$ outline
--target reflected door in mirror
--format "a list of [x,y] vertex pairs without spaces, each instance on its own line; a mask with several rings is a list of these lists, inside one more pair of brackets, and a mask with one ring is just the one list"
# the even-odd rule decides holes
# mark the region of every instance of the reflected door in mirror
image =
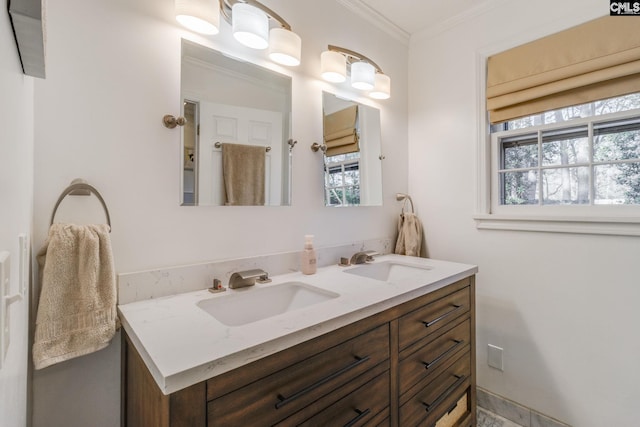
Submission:
[[[199,202],[204,205],[225,205],[229,204],[225,195],[224,176],[222,157],[222,151],[219,143],[239,143],[263,147],[265,151],[264,205],[279,205],[282,197],[282,178],[280,173],[272,173],[282,169],[282,131],[281,127],[282,119],[281,114],[277,112],[225,105],[206,102],[201,102],[200,135],[198,175],[199,187]],[[252,166],[247,164],[247,169]]]

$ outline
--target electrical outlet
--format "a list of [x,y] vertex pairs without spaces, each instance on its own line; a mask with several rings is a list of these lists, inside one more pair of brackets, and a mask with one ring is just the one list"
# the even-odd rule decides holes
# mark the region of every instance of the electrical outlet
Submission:
[[6,251],[2,251],[0,254],[0,369],[4,362],[5,356],[8,349],[9,329],[9,318],[8,314],[9,308],[5,301],[9,292],[10,278],[10,253]]
[[492,367],[501,371],[504,371],[503,362],[503,348],[498,347],[488,343],[488,366]]

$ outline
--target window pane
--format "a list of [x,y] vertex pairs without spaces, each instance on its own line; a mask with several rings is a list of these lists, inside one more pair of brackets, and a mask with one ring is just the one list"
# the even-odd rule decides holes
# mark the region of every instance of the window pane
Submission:
[[640,204],[640,162],[595,166],[595,204]]
[[568,121],[579,118],[596,116],[636,109],[640,109],[640,93],[631,94],[598,101],[590,103],[550,111],[505,122],[492,125],[492,131],[497,132],[503,130],[508,130],[519,129],[553,123],[559,123]]
[[556,131],[544,133],[542,138],[543,144],[542,143],[543,165],[566,165],[589,162],[589,146],[586,127],[579,127],[581,128],[564,129],[560,131]]
[[513,169],[535,167],[538,165],[538,148],[537,135],[522,135],[524,136],[512,137],[503,139],[500,141],[502,148],[502,169]]
[[342,204],[343,193],[343,189],[332,189],[328,191],[329,197],[328,205],[333,206]]
[[359,187],[346,187],[345,190],[346,203],[350,205],[359,204],[360,204],[360,194]]
[[538,188],[538,173],[534,170],[519,172],[507,172],[501,173],[503,187],[501,204],[506,205],[524,205],[537,204],[539,199]]
[[640,121],[622,121],[613,123],[599,124],[594,126],[594,161],[606,161],[636,159],[640,159]]
[[543,204],[553,205],[554,204],[589,204],[589,167],[579,167],[577,168],[567,168],[549,169],[543,170]]

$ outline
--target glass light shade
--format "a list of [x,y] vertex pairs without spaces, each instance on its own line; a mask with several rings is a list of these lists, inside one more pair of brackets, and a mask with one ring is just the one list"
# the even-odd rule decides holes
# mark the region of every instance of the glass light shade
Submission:
[[277,63],[288,66],[296,66],[300,64],[301,52],[301,38],[296,34],[289,30],[282,28],[274,28],[270,30],[269,41],[269,58]]
[[269,44],[269,19],[266,13],[255,7],[245,3],[237,2],[232,7],[232,31],[234,36],[239,42],[248,47],[255,49],[266,49]]
[[336,83],[344,82],[346,79],[346,57],[341,53],[333,51],[326,51],[321,53],[321,74],[324,80]]
[[180,24],[189,29],[198,33],[210,35],[217,34],[219,30],[220,13],[218,4],[210,0],[175,0],[175,11],[176,19]]
[[370,90],[374,87],[375,73],[375,69],[372,65],[367,62],[359,61],[351,64],[351,84],[354,88],[364,90]]
[[387,75],[380,73],[376,73],[374,81],[374,89],[369,94],[370,97],[376,99],[386,99],[390,98],[390,79]]

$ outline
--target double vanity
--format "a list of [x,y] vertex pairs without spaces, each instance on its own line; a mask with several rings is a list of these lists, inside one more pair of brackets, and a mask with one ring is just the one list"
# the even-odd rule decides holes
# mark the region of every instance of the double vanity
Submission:
[[123,329],[123,426],[283,426],[298,425],[321,426],[475,426],[475,266],[399,255],[383,255],[368,263],[345,267],[336,265],[319,268],[317,274],[308,276],[297,273],[274,275],[269,283],[212,293],[208,289],[123,304],[119,308]]

